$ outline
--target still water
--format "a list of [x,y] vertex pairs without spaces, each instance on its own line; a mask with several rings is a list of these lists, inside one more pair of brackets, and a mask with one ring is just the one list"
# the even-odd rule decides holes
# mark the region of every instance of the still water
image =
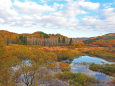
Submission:
[[[113,64],[113,62],[110,62],[100,58],[87,56],[81,56],[78,58],[73,59],[72,63],[71,64],[71,71],[74,72],[78,72],[83,73],[87,75],[95,78],[100,80],[101,81],[100,85],[97,86],[107,86],[106,83],[112,80],[113,77],[107,75],[100,72],[96,72],[89,69],[89,64],[92,63],[101,64]],[[88,64],[85,64],[85,65],[81,63],[85,63],[83,62],[88,63],[90,63]]]

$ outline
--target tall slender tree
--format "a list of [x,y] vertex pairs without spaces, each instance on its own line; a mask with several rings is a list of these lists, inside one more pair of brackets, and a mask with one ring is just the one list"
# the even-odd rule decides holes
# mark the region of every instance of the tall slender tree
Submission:
[[65,43],[65,37],[63,37],[62,42],[63,43]]
[[27,45],[27,37],[25,35],[23,38],[24,45]]
[[27,37],[26,36],[20,35],[19,39],[21,40],[21,44],[22,44],[26,45],[27,43]]
[[69,42],[69,45],[72,45],[73,41],[72,42],[72,37]]
[[61,43],[61,40],[59,36],[58,41],[58,43]]
[[22,45],[23,43],[23,35],[20,35],[19,38],[21,42]]

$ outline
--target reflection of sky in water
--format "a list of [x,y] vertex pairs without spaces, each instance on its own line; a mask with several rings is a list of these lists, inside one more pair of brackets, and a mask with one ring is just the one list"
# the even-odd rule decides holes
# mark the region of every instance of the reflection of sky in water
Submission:
[[91,63],[108,63],[108,64],[112,62],[109,62],[103,59],[95,57],[85,56],[80,56],[79,58],[75,58],[72,62],[73,63],[80,63],[84,62]]
[[76,64],[72,63],[74,64],[71,64],[71,70],[74,72],[79,72],[84,73],[88,75],[96,78],[104,81],[109,81],[110,80],[109,76],[102,73],[93,71],[89,69],[88,68],[86,65]]
[[22,60],[23,63],[29,65],[31,64],[31,60]]
[[109,81],[111,81],[111,77],[105,74],[98,72],[93,71],[89,69],[88,70],[88,66],[80,64],[76,64],[72,63],[71,66],[71,71],[74,72],[78,72],[83,73],[87,75],[95,78],[101,80],[101,82],[104,82],[103,85],[98,85],[101,86],[106,86],[105,83]]
[[[90,76],[100,80],[103,82],[107,82],[111,80],[111,77],[105,74],[98,72],[93,71],[88,68],[90,66],[81,64],[75,64],[78,63],[86,62],[89,63],[98,63],[96,64],[104,62],[105,63],[111,64],[112,63],[99,58],[87,56],[81,56],[78,58],[76,58],[72,61],[71,66],[71,71],[74,72],[79,72],[84,73]],[[102,86],[104,86],[103,84]]]
[[[31,60],[22,60],[22,63],[26,65],[27,66],[31,66]],[[20,67],[20,65],[15,65],[17,66],[13,66],[12,68],[14,71],[19,69]]]

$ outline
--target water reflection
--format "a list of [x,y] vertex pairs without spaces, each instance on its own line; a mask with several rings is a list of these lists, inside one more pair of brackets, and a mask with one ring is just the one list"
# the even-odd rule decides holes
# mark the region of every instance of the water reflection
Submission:
[[[81,56],[78,58],[76,58],[72,61],[71,66],[71,71],[74,72],[80,72],[88,75],[92,77],[96,77],[94,78],[101,80],[101,82],[102,84],[98,86],[106,86],[106,83],[112,80],[112,77],[109,76],[105,74],[98,72],[93,71],[89,69],[89,65],[91,63],[102,64],[106,63],[104,64],[112,64],[112,62],[107,61],[103,59],[94,57],[86,56]],[[84,62],[89,63],[89,64],[84,64],[86,65],[82,64]]]
[[79,58],[75,58],[72,62],[73,63],[84,63],[82,62],[93,63],[100,64],[100,63],[113,64],[115,62],[110,62],[100,58],[87,56],[80,56]]

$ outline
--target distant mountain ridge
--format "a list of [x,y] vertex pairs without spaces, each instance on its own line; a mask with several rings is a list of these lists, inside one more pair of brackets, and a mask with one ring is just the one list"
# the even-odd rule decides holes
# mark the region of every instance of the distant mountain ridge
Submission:
[[106,34],[101,36],[95,37],[91,37],[90,39],[82,41],[86,44],[100,46],[111,46],[115,47],[115,33],[108,33],[110,34]]
[[91,38],[89,37],[90,38],[86,37],[82,37],[80,38],[76,38],[78,39],[84,41],[82,40],[87,40]]

